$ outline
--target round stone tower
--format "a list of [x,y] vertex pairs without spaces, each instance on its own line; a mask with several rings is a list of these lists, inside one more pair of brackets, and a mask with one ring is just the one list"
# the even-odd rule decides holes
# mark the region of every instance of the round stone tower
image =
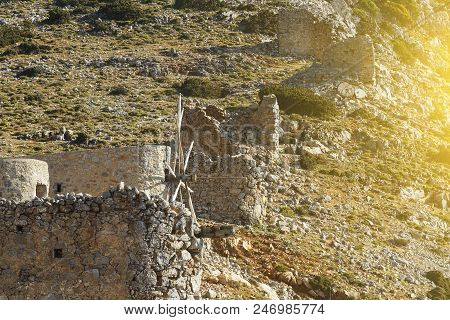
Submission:
[[37,196],[38,197],[47,197],[49,188],[49,173],[47,163],[42,161],[29,159],[0,159],[0,198],[4,198],[8,200],[19,202],[30,200]]

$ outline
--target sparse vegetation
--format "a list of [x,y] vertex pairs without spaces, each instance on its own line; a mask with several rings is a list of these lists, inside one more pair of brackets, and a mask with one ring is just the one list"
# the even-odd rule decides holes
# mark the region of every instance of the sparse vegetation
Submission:
[[415,56],[410,44],[405,41],[405,40],[397,38],[392,41],[393,48],[396,53],[402,62],[409,64],[413,64],[416,60],[416,56]]
[[409,220],[410,216],[411,218],[411,213],[407,211],[403,211],[401,212],[400,212],[396,214],[396,218],[401,221],[405,221]]
[[334,286],[333,282],[329,278],[325,276],[318,275],[313,277],[310,281],[310,283],[314,290],[319,290],[323,292],[327,298],[331,296],[332,290]]
[[381,11],[384,17],[385,17],[391,21],[391,22],[396,23],[403,26],[411,24],[413,21],[411,14],[408,10],[403,4],[396,2],[391,1],[387,1],[381,5]]
[[275,267],[275,269],[276,271],[281,273],[289,271],[289,267],[284,264],[277,264]]
[[358,8],[359,8],[363,9],[369,13],[373,16],[374,16],[380,12],[380,10],[376,3],[372,0],[360,0],[357,4]]
[[213,11],[218,10],[224,7],[223,1],[219,0],[175,0],[174,7],[174,8],[179,9],[193,9],[205,11]]
[[357,30],[359,34],[368,34],[373,36],[376,32],[378,28],[378,26],[375,17],[368,12],[362,9],[358,8],[354,8],[353,11],[354,15],[358,17],[360,21],[357,26]]
[[281,110],[288,114],[296,113],[296,114],[321,118],[326,118],[330,119],[336,117],[339,113],[334,103],[330,99],[316,94],[311,90],[299,87],[292,87],[284,85],[270,85],[259,91],[259,96],[261,99],[264,95],[273,94],[276,96]]
[[286,217],[293,218],[297,215],[295,214],[294,210],[291,207],[287,206],[282,206],[280,209],[280,214],[281,214]]
[[436,288],[435,288],[431,290],[427,293],[428,298],[435,300],[446,300],[450,299],[450,278],[446,278],[443,274],[442,272],[434,270],[435,271],[430,271],[425,274],[425,277],[431,281],[436,285]]

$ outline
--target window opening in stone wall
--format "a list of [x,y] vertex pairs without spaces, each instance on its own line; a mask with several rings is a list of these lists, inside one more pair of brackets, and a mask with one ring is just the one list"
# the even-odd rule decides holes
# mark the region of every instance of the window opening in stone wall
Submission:
[[53,251],[53,257],[56,258],[63,258],[63,253],[61,248],[55,248]]
[[36,184],[36,197],[41,198],[46,197],[48,193],[47,192],[47,186],[42,184],[38,184],[37,186]]
[[57,183],[56,186],[56,192],[62,192],[63,188],[63,187],[62,183]]

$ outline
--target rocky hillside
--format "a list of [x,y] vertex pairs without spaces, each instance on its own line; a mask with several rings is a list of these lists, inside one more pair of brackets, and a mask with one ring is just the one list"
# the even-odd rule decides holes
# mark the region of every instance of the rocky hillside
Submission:
[[268,219],[259,227],[239,227],[236,238],[212,241],[205,257],[203,296],[209,298],[345,298],[386,299],[449,298],[450,252],[448,223],[450,216],[447,205],[450,190],[449,111],[449,30],[448,1],[424,0],[378,1],[368,0],[328,1],[342,18],[349,34],[369,35],[374,47],[375,80],[366,83],[346,72],[335,72],[315,58],[282,56],[278,52],[278,12],[292,6],[323,7],[320,0],[277,1],[133,0],[54,0],[14,1],[0,0],[0,157],[47,152],[166,141],[173,133],[174,102],[179,91],[198,105],[212,104],[228,110],[258,102],[260,92],[276,94],[284,114],[282,123],[283,133],[280,157],[267,164],[271,173],[265,177],[270,194]]

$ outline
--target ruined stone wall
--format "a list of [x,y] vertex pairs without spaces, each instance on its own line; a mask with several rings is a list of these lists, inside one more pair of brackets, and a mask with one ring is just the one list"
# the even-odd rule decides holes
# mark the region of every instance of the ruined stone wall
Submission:
[[186,149],[191,140],[195,142],[193,152],[189,162],[188,173],[195,173],[196,181],[190,182],[189,186],[193,189],[194,206],[199,216],[219,221],[242,224],[258,224],[265,215],[266,197],[265,190],[262,186],[263,177],[256,167],[256,163],[249,150],[256,148],[267,148],[273,152],[277,151],[279,144],[280,116],[277,101],[274,95],[265,96],[260,105],[240,109],[225,115],[220,109],[210,106],[205,108],[195,107],[185,107],[185,123],[182,129],[182,140]]
[[202,247],[202,240],[191,236],[192,232],[198,233],[198,226],[192,224],[190,212],[180,207],[170,208],[167,202],[130,187],[120,186],[107,192],[101,197],[70,194],[16,204],[0,199],[0,294],[0,298],[7,299],[148,299],[171,298],[191,299],[198,294],[201,278],[199,263]]
[[33,156],[33,158],[47,162],[48,164],[50,176],[50,195],[61,193],[75,192],[76,193],[82,192],[94,195],[99,195],[111,186],[116,185],[122,181],[129,185],[133,185],[142,190],[150,191],[151,193],[160,195],[164,189],[164,185],[160,183],[163,179],[157,176],[164,176],[164,161],[170,161],[170,147],[159,145],[145,145],[139,146],[68,152],[56,154],[46,154]]
[[272,94],[273,95],[264,96],[260,104],[255,106],[246,108],[233,114],[224,125],[226,131],[234,142],[256,146],[256,145],[266,147],[276,152],[279,146],[280,132],[280,114],[279,107],[276,96]]
[[279,15],[279,26],[278,30],[279,48],[279,52],[283,55],[303,57],[320,57],[324,48],[332,42],[332,29],[331,25],[323,21],[320,21],[313,16],[309,11],[302,9],[298,9],[296,10],[282,10]]
[[266,197],[265,190],[262,186],[257,167],[256,162],[250,155],[233,156],[224,156],[213,160],[202,154],[193,154],[193,165],[197,174],[197,180],[189,185],[194,191],[193,196],[194,206],[197,214],[201,217],[217,221],[239,224],[256,224],[260,223],[265,214],[266,202]]
[[[313,1],[302,1],[298,3],[294,3],[294,7],[280,10],[279,14],[278,29],[279,50],[280,54],[285,55],[303,57],[313,57],[320,60],[324,49],[332,43],[354,36],[356,33],[356,28],[353,22],[348,20],[348,16],[340,16],[345,11],[341,6],[345,6],[345,2],[333,5],[324,0],[322,1],[315,0]],[[335,8],[339,9],[337,12]]]
[[375,75],[375,56],[373,43],[370,37],[366,35],[367,36],[359,36],[352,38],[333,44],[326,48],[323,55],[322,64],[324,68],[340,69],[345,76],[349,78],[355,78],[364,82],[373,82]]
[[13,201],[18,202],[30,200],[37,196],[44,197],[48,196],[49,182],[49,175],[47,163],[40,161],[29,159],[0,159],[0,198],[7,198]]

